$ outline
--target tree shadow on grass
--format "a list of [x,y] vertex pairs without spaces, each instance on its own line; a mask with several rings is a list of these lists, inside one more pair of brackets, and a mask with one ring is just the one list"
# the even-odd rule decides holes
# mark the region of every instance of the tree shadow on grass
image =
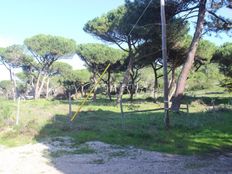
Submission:
[[[200,102],[198,103],[203,104],[208,106],[212,106],[212,104],[216,105],[223,104],[227,104],[232,105],[232,96],[226,96],[228,97],[222,96],[224,97],[216,96],[217,97],[213,96],[202,96],[200,97],[196,96],[192,96],[186,95],[182,98],[184,99],[180,102],[183,104],[190,104],[190,105],[195,102]],[[160,97],[156,100],[159,102],[163,102],[163,97]]]
[[[116,99],[112,99],[112,101],[109,101],[109,99],[98,98],[95,102],[91,101],[93,100],[91,99],[86,100],[85,105],[100,106],[112,106],[116,105]],[[72,100],[72,104],[75,105],[79,105],[86,99],[84,98],[76,100]],[[64,104],[68,104],[69,103],[68,100],[61,100],[60,103]]]
[[[186,95],[183,97],[182,104],[190,104],[190,105],[195,102],[209,106],[223,104],[227,104],[232,105],[232,96],[229,95],[229,93],[226,97],[224,93],[220,93],[212,92],[212,97],[211,95],[210,97],[211,92],[209,95],[207,92],[208,96],[194,96]],[[123,103],[126,104],[139,104],[148,102],[153,103],[163,103],[163,97],[159,97],[154,101],[155,100],[151,97],[143,98],[138,97],[133,99],[131,102],[127,95],[126,97],[123,98]],[[102,98],[101,96],[94,102],[93,103],[92,99],[88,99],[85,104],[85,105],[98,106],[116,106],[116,99],[114,96],[110,102],[109,99],[105,98]],[[83,97],[82,99],[74,100],[72,100],[72,104],[75,105],[80,105],[84,99]],[[63,104],[68,104],[68,100],[60,100],[59,102]],[[214,94],[219,94],[216,96],[214,96]],[[222,95],[222,96],[219,95],[223,94]]]
[[[120,113],[99,109],[98,110],[81,112],[73,122],[71,129],[69,126],[66,115],[55,115],[51,122],[43,127],[35,138],[38,141],[43,141],[48,139],[52,139],[57,142],[57,137],[71,137],[72,141],[71,148],[74,146],[76,149],[72,151],[53,151],[52,148],[57,147],[57,143],[53,146],[49,146],[50,149],[48,154],[55,168],[65,174],[71,173],[66,165],[73,160],[74,156],[79,160],[76,164],[82,166],[86,164],[79,161],[85,159],[84,156],[90,153],[94,156],[94,150],[85,145],[83,149],[83,143],[91,141],[99,141],[110,144],[124,146],[122,147],[132,146],[136,148],[140,148],[153,151],[175,154],[191,155],[196,154],[203,155],[203,157],[210,155],[217,155],[228,151],[232,152],[232,118],[231,116],[232,110],[209,112],[189,113],[191,114],[182,113],[178,114],[174,113],[170,113],[172,127],[168,130],[166,130],[163,125],[163,112],[153,112],[126,114],[123,120]],[[67,161],[70,161],[61,165],[57,163],[57,157],[61,157]],[[69,154],[75,155],[72,157],[70,156],[64,157]],[[58,138],[59,143],[64,140]],[[96,153],[94,158],[98,159]],[[97,160],[93,162],[99,164]],[[76,155],[84,155],[82,156],[75,156]]]
[[40,141],[46,138],[61,136],[69,136],[73,138],[77,144],[84,143],[88,141],[102,141],[109,144],[126,145],[131,145],[139,148],[143,148],[148,150],[152,150],[177,154],[194,154],[209,153],[213,151],[222,151],[231,147],[232,147],[232,129],[231,125],[232,123],[231,110],[212,112],[191,113],[189,114],[184,113],[180,114],[170,113],[172,127],[168,130],[166,130],[163,125],[163,112],[154,112],[140,113],[126,114],[124,119],[122,119],[121,114],[117,112],[107,111],[99,109],[100,110],[81,112],[73,122],[71,129],[67,122],[67,116],[63,115],[56,115],[52,122],[44,126],[36,137],[36,140]]
[[232,99],[232,97],[218,97],[220,96],[214,97],[209,96],[205,97],[207,96],[200,97],[186,96],[185,97],[184,102],[191,104],[192,102],[197,101],[202,101],[203,103],[204,104],[209,106],[215,104],[213,105],[226,104],[232,105],[231,101]]

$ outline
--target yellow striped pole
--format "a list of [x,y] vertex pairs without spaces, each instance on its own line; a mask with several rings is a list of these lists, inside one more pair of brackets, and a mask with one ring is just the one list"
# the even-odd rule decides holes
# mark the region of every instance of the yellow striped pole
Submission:
[[80,112],[82,108],[90,96],[92,92],[93,92],[95,88],[99,83],[102,78],[110,66],[110,63],[109,63],[99,78],[97,82],[86,97],[83,101],[78,109],[74,115],[72,116],[71,121],[73,121],[77,116]]

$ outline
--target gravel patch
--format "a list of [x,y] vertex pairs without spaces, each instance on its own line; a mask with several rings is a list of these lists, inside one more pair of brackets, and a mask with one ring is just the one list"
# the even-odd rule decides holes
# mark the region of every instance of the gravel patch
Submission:
[[58,137],[41,143],[32,144],[11,148],[0,147],[0,173],[7,174],[77,174],[143,174],[171,174],[175,173],[182,174],[232,174],[232,153],[216,156],[190,156],[174,155],[156,152],[153,152],[135,148],[130,146],[128,147],[123,147],[115,145],[111,145],[101,142],[96,141],[83,144],[78,146],[74,144],[71,138],[65,137]]

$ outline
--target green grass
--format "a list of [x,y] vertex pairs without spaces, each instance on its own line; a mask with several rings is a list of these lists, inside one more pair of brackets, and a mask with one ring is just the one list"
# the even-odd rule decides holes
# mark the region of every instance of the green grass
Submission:
[[[0,106],[4,108],[5,104],[12,113],[0,121],[0,125],[5,125],[0,128],[0,142],[5,145],[12,146],[24,144],[43,140],[48,138],[60,136],[69,136],[73,138],[76,144],[80,144],[89,141],[102,141],[107,143],[125,146],[130,145],[144,149],[177,154],[202,154],[214,152],[224,152],[228,150],[232,150],[232,114],[231,105],[221,105],[228,103],[232,96],[228,94],[217,96],[213,94],[203,97],[193,96],[186,97],[190,104],[190,113],[181,112],[180,114],[174,113],[170,113],[171,123],[171,128],[167,131],[163,125],[163,112],[151,112],[126,114],[124,119],[121,118],[120,109],[116,106],[114,102],[110,102],[104,98],[100,98],[96,103],[87,103],[80,114],[73,123],[72,129],[67,126],[67,118],[68,108],[67,101],[48,101],[44,100],[32,101],[21,101],[20,123],[19,127],[14,125],[15,118],[16,104],[10,101],[0,100]],[[157,104],[139,97],[137,97],[133,103],[127,102],[124,105],[124,110],[127,111],[149,109],[162,107],[162,104]],[[211,104],[209,103],[212,98],[216,99],[217,110],[213,111],[206,108]],[[77,110],[78,100],[73,106],[73,111]],[[11,124],[5,124],[6,120],[11,120]],[[3,112],[0,110],[1,118]]]
[[[169,130],[165,130],[162,123],[163,115],[162,113],[157,113],[137,114],[132,116],[128,116],[125,120],[125,126],[123,129],[121,122],[120,114],[118,113],[106,111],[96,111],[93,113],[83,113],[75,122],[73,129],[63,132],[61,122],[46,125],[39,135],[38,139],[50,136],[67,135],[72,137],[79,143],[83,143],[87,141],[98,140],[108,143],[122,145],[133,145],[136,147],[163,152],[182,154],[208,153],[208,152],[224,150],[232,147],[232,135],[231,122],[232,124],[231,112],[223,113],[197,113],[186,115],[185,114],[181,115],[172,114],[172,128]],[[58,118],[62,120],[62,117]]]

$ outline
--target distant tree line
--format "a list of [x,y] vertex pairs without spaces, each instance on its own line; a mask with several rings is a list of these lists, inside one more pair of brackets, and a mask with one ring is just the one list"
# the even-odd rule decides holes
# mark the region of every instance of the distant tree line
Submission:
[[[132,1],[126,0],[125,4],[99,17],[94,18],[86,23],[83,30],[104,42],[118,46],[118,48],[114,48],[104,44],[96,44],[90,43],[77,45],[74,40],[61,37],[41,34],[25,39],[23,46],[19,45],[13,45],[9,47],[0,49],[0,62],[8,69],[10,76],[10,81],[4,81],[0,82],[1,93],[15,100],[19,95],[31,96],[35,99],[42,97],[50,97],[65,98],[70,91],[74,97],[83,97],[94,86],[93,100],[96,101],[97,93],[105,93],[111,101],[113,95],[117,94],[117,100],[119,101],[124,92],[130,94],[130,101],[139,92],[150,92],[154,100],[157,101],[157,93],[162,87],[162,63],[160,15],[160,6],[159,1],[137,0]],[[227,16],[220,16],[217,12],[223,8],[231,8],[231,1],[227,0],[221,1],[205,0],[201,1],[189,0],[184,1],[166,0],[167,39],[169,80],[169,99],[173,101],[172,110],[178,110],[185,88],[190,89],[197,89],[208,88],[210,79],[215,86],[219,80],[213,81],[214,77],[221,80],[220,84],[228,89],[232,88],[231,84],[232,80],[231,65],[232,43],[228,43],[218,48],[212,43],[206,40],[201,39],[204,34],[215,32],[231,32],[231,19]],[[73,70],[71,66],[57,61],[67,55],[71,55],[77,53],[85,63],[87,68],[86,70]],[[188,19],[196,20],[195,32],[193,37],[188,34],[190,24]],[[110,62],[110,67],[98,87],[96,84],[97,80],[106,67]],[[23,73],[14,74],[14,68],[22,67]],[[220,72],[216,70],[219,67]],[[185,82],[189,79],[188,83]]]

